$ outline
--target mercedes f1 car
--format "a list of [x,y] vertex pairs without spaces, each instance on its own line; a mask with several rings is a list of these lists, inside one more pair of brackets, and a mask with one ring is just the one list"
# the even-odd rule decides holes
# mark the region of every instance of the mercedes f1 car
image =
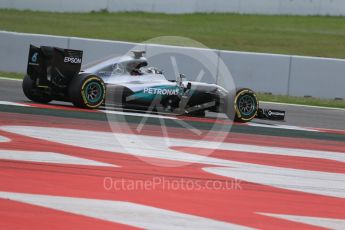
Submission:
[[229,92],[219,85],[188,81],[182,73],[173,80],[167,80],[160,69],[148,66],[148,61],[144,56],[144,51],[134,51],[132,55],[111,58],[93,65],[81,70],[83,51],[44,46],[38,47],[31,45],[28,60],[27,73],[23,81],[23,90],[26,97],[35,102],[48,103],[53,100],[71,102],[78,107],[92,109],[98,109],[101,105],[144,110],[161,113],[171,113],[179,115],[205,116],[205,111],[224,113],[230,118],[240,122],[250,122],[254,117],[277,120],[284,120],[285,112],[273,110],[259,109],[259,104],[256,94],[250,89],[245,88],[239,89],[234,93]]

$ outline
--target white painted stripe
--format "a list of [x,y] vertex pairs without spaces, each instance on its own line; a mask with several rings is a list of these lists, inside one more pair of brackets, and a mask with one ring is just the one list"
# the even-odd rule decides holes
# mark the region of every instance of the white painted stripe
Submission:
[[213,167],[203,168],[204,171],[214,174],[249,182],[285,189],[321,195],[332,196],[341,198],[345,198],[345,179],[344,174],[320,172],[314,171],[303,170],[257,165],[254,167],[249,167],[245,164],[238,164],[234,167],[229,168],[225,167],[220,168],[218,167]]
[[7,137],[0,136],[0,142],[8,142],[11,140],[7,138],[5,138]]
[[98,219],[123,224],[140,228],[151,229],[251,229],[246,227],[225,222],[202,217],[196,216],[144,205],[129,202],[105,200],[78,198],[55,196],[4,192],[0,192],[0,198],[9,199],[15,201],[57,210]]
[[274,217],[286,220],[291,221],[317,226],[323,228],[338,230],[342,230],[345,229],[345,220],[343,219],[324,218],[318,217],[299,216],[291,215],[278,214],[264,213],[257,213],[259,214],[267,216]]
[[[194,163],[206,158],[202,156],[180,152],[169,149],[169,140],[171,140],[174,145],[191,146],[198,147],[198,141],[194,141],[186,140],[161,137],[127,134],[106,132],[102,132],[79,130],[56,128],[43,127],[25,126],[0,126],[1,130],[37,138],[44,140],[80,147],[85,147],[91,149],[110,151],[111,152],[128,154],[138,156],[159,158],[160,159],[177,160],[183,163],[187,162]],[[213,159],[217,162],[221,163],[222,160]],[[176,142],[180,140],[182,142]],[[208,147],[212,147],[209,144]]]
[[278,128],[283,129],[292,130],[303,131],[318,132],[320,131],[315,129],[309,128],[296,126],[286,125],[276,125]]
[[314,129],[310,128],[298,127],[298,126],[280,125],[276,124],[272,125],[269,124],[253,123],[254,122],[246,124],[249,126],[256,127],[257,127],[269,128],[280,129],[292,130],[301,131],[319,132],[319,130]]
[[10,78],[6,77],[1,77],[0,75],[0,80],[5,80],[18,81],[22,81],[23,79]]
[[152,114],[144,113],[138,113],[126,112],[118,111],[102,110],[98,110],[98,111],[109,114],[120,115],[128,116],[143,117],[152,118],[163,119],[178,120],[178,118],[177,117],[165,116]]
[[13,102],[5,101],[0,101],[0,105],[4,105],[19,106],[26,107],[30,107],[30,106],[25,104]]
[[200,140],[190,140],[174,138],[170,138],[165,142],[166,137],[147,136],[143,135],[128,134],[90,131],[69,129],[44,127],[22,126],[2,126],[0,129],[6,131],[54,142],[76,146],[101,150],[126,153],[133,155],[140,156],[154,157],[163,159],[176,160],[180,160],[186,162],[198,162],[208,159],[205,163],[216,162],[215,165],[224,165],[217,159],[191,154],[187,154],[169,149],[173,146],[181,146],[214,149],[219,149],[231,151],[237,151],[253,153],[280,155],[286,156],[305,157],[333,160],[345,163],[345,152],[320,151],[316,150],[289,148],[273,147],[253,145],[215,142]]
[[260,103],[265,104],[281,105],[286,106],[293,106],[297,107],[314,108],[319,109],[332,110],[336,110],[345,111],[345,109],[343,108],[328,107],[320,106],[305,105],[289,103],[272,102],[264,101],[260,101]]
[[239,144],[227,143],[223,143],[217,148],[219,149],[232,151],[236,151],[252,153],[268,154],[275,155],[285,156],[302,157],[316,158],[321,159],[332,160],[345,163],[345,152],[335,152],[329,151],[313,150],[305,149],[289,148],[277,147],[261,146],[253,145]]
[[92,166],[113,167],[119,167],[115,165],[114,165],[86,159],[67,155],[57,153],[49,152],[44,152],[24,151],[2,150],[0,150],[0,160],[4,160],[23,161],[30,162],[49,163],[58,164],[79,165],[88,166]]
[[[233,171],[227,171],[231,169],[217,169],[208,172],[224,175],[238,176],[237,178],[256,182],[287,189],[323,195],[341,197],[345,197],[345,185],[344,174],[331,173],[303,170],[298,170],[280,167],[272,167],[255,164],[245,163],[188,153],[172,150],[170,146],[176,146],[215,149],[221,149],[231,151],[237,151],[267,154],[308,157],[315,158],[334,160],[341,162],[345,162],[345,154],[340,152],[320,151],[303,149],[283,148],[250,145],[192,140],[188,140],[172,138],[160,137],[128,134],[88,131],[56,128],[40,127],[14,126],[2,126],[2,130],[54,142],[93,149],[133,155],[140,157],[151,157],[142,159],[154,165],[165,166],[179,166],[191,163],[202,163],[217,166],[233,167]],[[150,158],[173,160],[173,162],[163,162],[150,161]]]

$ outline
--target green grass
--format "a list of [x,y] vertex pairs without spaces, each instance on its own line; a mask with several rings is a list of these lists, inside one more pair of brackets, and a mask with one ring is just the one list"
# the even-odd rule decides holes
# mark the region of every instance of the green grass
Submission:
[[15,79],[23,79],[23,78],[25,74],[21,73],[5,72],[0,72],[0,77],[10,78]]
[[310,17],[296,16],[271,16],[224,14],[197,14],[175,15],[143,13],[109,13],[105,12],[87,13],[54,13],[10,10],[0,10],[0,30],[45,34],[71,36],[140,42],[159,36],[182,36],[196,40],[211,48],[230,50],[249,51],[284,54],[305,55],[339,58],[345,58],[345,17],[330,17],[314,16]]
[[[262,93],[258,93],[258,99],[261,101],[275,102],[284,103],[294,104],[309,105],[325,107],[338,108],[345,108],[345,100],[330,100],[314,98],[309,98],[297,97],[278,95],[271,95]],[[0,77],[3,77],[17,79],[23,79],[24,74],[22,73],[18,73],[0,72]]]
[[334,108],[345,108],[345,100],[337,100],[325,99],[313,98],[297,97],[281,95],[271,95],[260,93],[258,93],[258,97],[260,101],[276,102],[281,103],[295,104],[316,106]]
[[[345,17],[330,17],[276,16],[249,15],[227,14],[196,14],[176,15],[141,13],[109,13],[105,12],[85,13],[54,13],[10,10],[0,10],[0,30],[57,35],[140,42],[161,36],[179,36],[191,38],[211,48],[231,50],[315,56],[339,58],[345,58]],[[259,94],[259,100],[287,103],[310,105],[330,107],[345,108],[345,100],[327,100],[321,99]],[[24,74],[0,72],[0,76],[21,79]],[[186,45],[194,45],[186,41]],[[171,39],[169,43],[175,43]]]

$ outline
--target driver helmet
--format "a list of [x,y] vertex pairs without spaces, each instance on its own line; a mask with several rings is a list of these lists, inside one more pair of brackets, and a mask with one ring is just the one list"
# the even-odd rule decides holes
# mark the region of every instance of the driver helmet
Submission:
[[130,74],[131,75],[133,76],[142,75],[140,71],[141,68],[147,66],[147,62],[134,62],[129,64],[128,63],[127,69]]
[[147,66],[140,68],[140,70],[139,70],[141,74],[162,74],[162,71],[154,67],[145,67]]

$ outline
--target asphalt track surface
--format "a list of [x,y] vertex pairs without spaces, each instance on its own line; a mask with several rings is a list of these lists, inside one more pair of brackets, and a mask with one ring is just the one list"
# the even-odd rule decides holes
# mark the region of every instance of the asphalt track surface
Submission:
[[[129,113],[79,110],[67,104],[40,105],[28,102],[21,91],[21,82],[0,79],[0,229],[103,229],[126,228],[175,229],[345,229],[345,111],[284,105],[264,105],[273,108],[287,110],[286,123],[255,120],[252,124],[233,124],[227,120],[210,118],[166,117]],[[223,129],[232,124],[231,130]]]

